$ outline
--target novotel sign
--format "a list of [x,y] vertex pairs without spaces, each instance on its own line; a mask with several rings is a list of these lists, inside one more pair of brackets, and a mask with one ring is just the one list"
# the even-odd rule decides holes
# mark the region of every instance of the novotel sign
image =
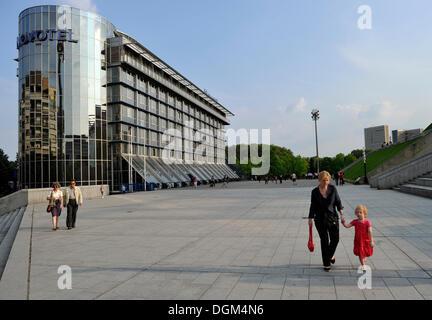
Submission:
[[55,40],[60,41],[65,41],[75,43],[79,41],[72,39],[72,29],[62,29],[58,30],[54,29],[49,29],[47,30],[37,30],[30,32],[22,34],[17,38],[17,49],[28,43],[37,41],[40,42],[48,40],[53,41]]

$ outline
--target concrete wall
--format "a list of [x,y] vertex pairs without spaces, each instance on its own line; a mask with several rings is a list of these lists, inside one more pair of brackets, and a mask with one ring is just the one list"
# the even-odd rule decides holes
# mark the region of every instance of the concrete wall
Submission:
[[388,189],[400,185],[418,177],[432,171],[432,152],[428,154],[416,159],[408,161],[387,171],[380,174],[374,176],[369,179],[370,186],[375,188],[382,189]]
[[427,130],[429,131],[424,132],[420,138],[402,151],[367,174],[369,182],[373,176],[380,174],[390,169],[405,163],[405,162],[413,160],[421,157],[427,154],[432,152],[432,130]]
[[[52,190],[52,188],[42,188],[40,189],[27,189],[21,190],[10,195],[0,198],[0,215],[14,210],[21,207],[33,204],[44,203],[44,202],[48,204],[47,198]],[[80,186],[83,196],[84,201],[87,199],[92,199],[101,197],[100,188],[100,184],[95,186]],[[107,195],[109,194],[109,186],[104,184],[104,194]]]

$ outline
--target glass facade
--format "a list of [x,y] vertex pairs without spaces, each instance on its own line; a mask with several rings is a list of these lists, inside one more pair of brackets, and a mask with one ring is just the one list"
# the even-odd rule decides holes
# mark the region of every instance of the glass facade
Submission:
[[74,8],[58,6],[39,6],[24,10],[19,16],[19,36],[17,40],[17,46],[19,50],[19,68],[18,72],[19,82],[19,147],[18,151],[20,188],[37,188],[50,187],[54,181],[64,185],[73,178],[80,185],[108,184],[110,180],[110,162],[108,149],[107,100],[105,57],[105,40],[114,36],[115,27],[106,19],[96,14]]
[[[230,178],[237,177],[225,164],[225,145],[223,127],[229,123],[225,116],[231,113],[190,83],[186,85],[181,75],[167,72],[167,67],[155,64],[157,57],[147,55],[147,50],[135,41],[119,31],[106,19],[96,14],[66,6],[38,6],[24,10],[19,16],[19,34],[17,39],[19,90],[19,148],[18,152],[19,172],[19,188],[50,188],[55,181],[65,186],[74,178],[79,186],[109,184],[111,191],[120,190],[123,184],[154,183],[161,185],[184,184],[194,175],[204,182],[213,176],[221,178],[226,174]],[[168,165],[165,161],[167,157],[177,160],[178,164]]]

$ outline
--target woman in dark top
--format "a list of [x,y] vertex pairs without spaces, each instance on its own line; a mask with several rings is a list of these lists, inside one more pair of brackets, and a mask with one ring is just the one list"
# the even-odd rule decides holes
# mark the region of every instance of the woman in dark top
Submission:
[[321,245],[322,259],[325,271],[330,271],[330,264],[335,262],[334,254],[339,240],[339,230],[337,209],[343,217],[343,207],[335,185],[328,185],[331,177],[327,171],[321,171],[318,176],[319,186],[313,189],[311,195],[311,202],[309,214],[309,226],[313,226],[313,220],[315,221],[315,225],[321,240]]

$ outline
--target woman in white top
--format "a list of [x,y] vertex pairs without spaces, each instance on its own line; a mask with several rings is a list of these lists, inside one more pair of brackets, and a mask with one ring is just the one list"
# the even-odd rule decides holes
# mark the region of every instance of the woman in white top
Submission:
[[63,205],[63,194],[61,190],[60,189],[60,184],[56,182],[53,186],[53,190],[48,198],[49,202],[50,200],[52,219],[53,227],[53,231],[57,231],[57,226],[58,218],[61,214],[62,209]]

